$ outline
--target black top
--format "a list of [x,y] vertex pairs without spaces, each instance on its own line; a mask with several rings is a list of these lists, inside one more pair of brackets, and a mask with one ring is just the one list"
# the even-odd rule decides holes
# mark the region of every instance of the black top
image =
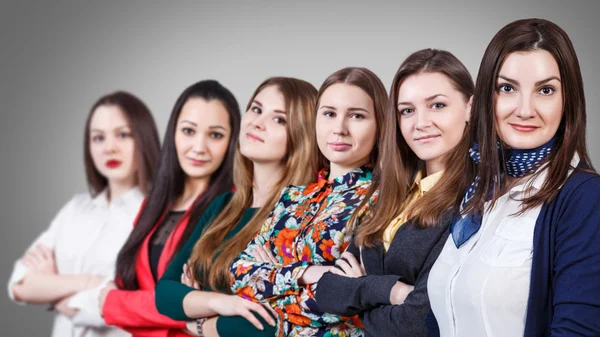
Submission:
[[158,264],[165,244],[171,233],[177,225],[186,211],[169,211],[160,224],[158,228],[154,233],[150,241],[149,250],[149,258],[151,271],[154,279],[156,282],[158,279]]
[[[365,328],[365,336],[402,336],[419,337],[427,335],[424,323],[425,317],[430,309],[427,291],[427,281],[430,270],[441,251],[449,234],[450,217],[445,217],[445,221],[440,225],[428,228],[421,228],[409,221],[398,229],[386,254],[382,243],[375,247],[362,249],[362,258],[367,276],[352,278],[326,273],[319,281],[315,297],[320,310],[341,315],[358,315]],[[400,305],[390,305],[390,295],[392,288],[398,280],[414,286],[414,290],[408,295],[404,303]],[[347,249],[360,261],[360,250],[352,243]]]

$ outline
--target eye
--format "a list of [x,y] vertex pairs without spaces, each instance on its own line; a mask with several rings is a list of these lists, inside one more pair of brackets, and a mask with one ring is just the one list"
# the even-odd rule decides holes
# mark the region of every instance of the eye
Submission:
[[354,113],[350,115],[350,118],[352,118],[360,120],[364,119],[366,117],[362,114],[358,113]]
[[336,117],[336,113],[330,110],[328,110],[323,113],[324,116],[332,118]]
[[221,133],[217,132],[211,132],[209,136],[214,139],[221,139],[225,137],[226,136]]
[[414,110],[410,108],[405,108],[407,109],[402,109],[398,112],[402,115],[406,115],[410,114],[414,112]]
[[92,142],[97,143],[99,143],[103,141],[104,139],[104,135],[96,135],[92,136]]
[[261,108],[260,108],[256,106],[252,106],[250,110],[255,113],[259,114],[263,113],[262,112]]
[[195,134],[195,130],[191,128],[187,127],[185,127],[181,129],[184,134],[190,136]]
[[510,93],[515,91],[514,87],[512,85],[508,84],[502,84],[498,86],[498,90],[501,92],[506,93]]
[[274,117],[273,120],[277,123],[283,125],[285,125],[287,122],[285,118],[280,117],[276,116],[278,117]]
[[432,106],[430,106],[434,109],[441,109],[447,106],[446,105],[446,104],[439,102],[432,104]]
[[553,87],[549,86],[547,86],[542,88],[538,91],[543,95],[551,95],[556,91]]
[[119,132],[118,137],[122,139],[130,138],[132,133],[128,132],[122,131],[124,132]]

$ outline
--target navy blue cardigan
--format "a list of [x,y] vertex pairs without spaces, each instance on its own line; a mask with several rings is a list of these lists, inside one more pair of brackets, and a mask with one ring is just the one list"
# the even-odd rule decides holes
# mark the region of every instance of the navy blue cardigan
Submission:
[[[532,270],[524,337],[550,336],[554,337],[573,336],[600,336],[600,176],[577,170],[571,174],[557,196],[552,202],[544,204],[537,219],[534,231]],[[439,330],[434,316],[430,313],[426,320],[429,337],[439,336]]]

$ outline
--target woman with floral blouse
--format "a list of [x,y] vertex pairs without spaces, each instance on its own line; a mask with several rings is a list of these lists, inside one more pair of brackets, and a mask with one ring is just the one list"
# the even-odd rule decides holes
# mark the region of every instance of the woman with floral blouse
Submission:
[[307,186],[289,186],[282,191],[280,198],[270,216],[256,236],[234,262],[231,268],[233,291],[240,296],[256,302],[268,301],[279,316],[278,336],[363,336],[360,324],[355,318],[338,316],[321,312],[317,307],[314,297],[320,277],[331,268],[350,242],[353,227],[362,217],[376,198],[375,188],[372,184],[372,165],[378,158],[377,134],[381,127],[386,99],[386,90],[375,74],[365,68],[345,68],[327,77],[318,94],[316,126],[317,141],[321,153],[327,160],[319,174],[317,182]]

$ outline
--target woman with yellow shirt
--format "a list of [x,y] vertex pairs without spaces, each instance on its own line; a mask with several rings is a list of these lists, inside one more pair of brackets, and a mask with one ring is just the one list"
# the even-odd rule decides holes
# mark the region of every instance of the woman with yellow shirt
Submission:
[[443,178],[447,160],[446,154],[459,143],[468,122],[474,85],[468,70],[455,56],[445,50],[425,49],[412,54],[402,63],[393,80],[383,129],[379,140],[381,155],[380,164],[375,166],[373,188],[379,188],[379,197],[370,214],[356,230],[352,244],[336,263],[336,267],[322,277],[315,295],[320,311],[347,316],[358,314],[365,329],[365,336],[426,336],[424,320],[429,308],[426,285],[429,272],[447,238],[449,220],[423,227],[410,222],[411,205],[426,193],[435,193],[435,184]]

